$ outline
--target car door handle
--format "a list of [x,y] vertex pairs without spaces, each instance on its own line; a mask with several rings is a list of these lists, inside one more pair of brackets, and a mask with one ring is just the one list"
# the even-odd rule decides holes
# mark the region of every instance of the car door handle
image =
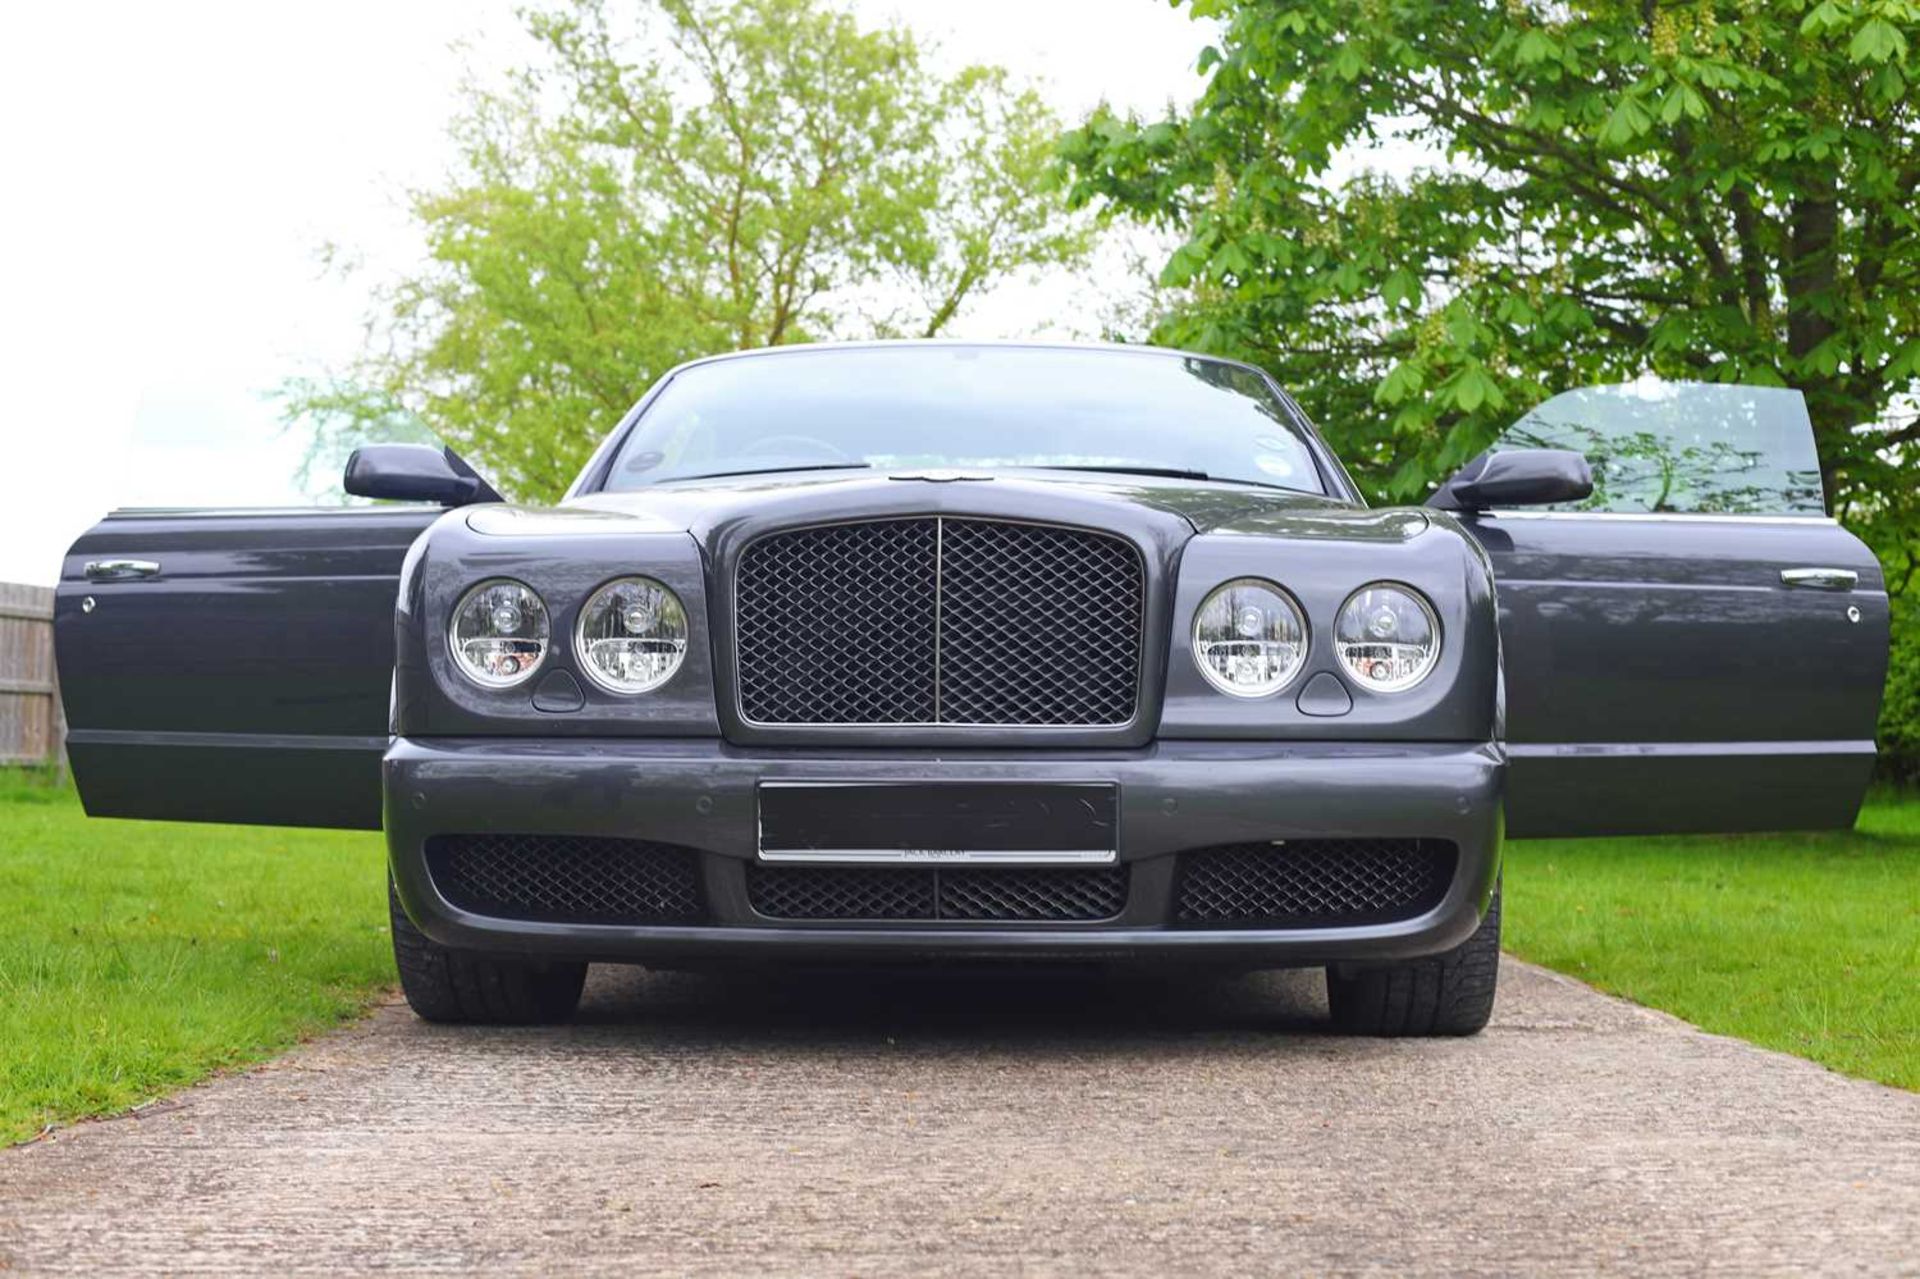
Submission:
[[100,581],[148,578],[159,574],[162,568],[158,562],[138,559],[107,559],[87,562],[83,568],[84,575],[88,580]]
[[1858,573],[1852,570],[1823,567],[1782,569],[1780,576],[1782,582],[1786,587],[1836,591],[1852,591],[1858,582]]

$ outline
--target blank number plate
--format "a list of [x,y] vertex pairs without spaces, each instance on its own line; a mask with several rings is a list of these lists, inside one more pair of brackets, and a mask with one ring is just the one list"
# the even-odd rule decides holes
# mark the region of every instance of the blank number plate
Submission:
[[763,782],[758,789],[760,858],[765,861],[832,863],[953,863],[1106,864],[1117,857],[1117,787],[1111,783],[979,783]]

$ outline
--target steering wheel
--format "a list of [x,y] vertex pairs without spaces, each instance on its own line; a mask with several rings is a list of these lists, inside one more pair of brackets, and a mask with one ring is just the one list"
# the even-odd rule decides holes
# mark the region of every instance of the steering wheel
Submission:
[[783,434],[763,437],[755,441],[742,451],[749,456],[789,454],[798,453],[803,456],[809,453],[824,455],[832,461],[845,462],[854,460],[850,455],[830,442],[811,436],[799,434]]

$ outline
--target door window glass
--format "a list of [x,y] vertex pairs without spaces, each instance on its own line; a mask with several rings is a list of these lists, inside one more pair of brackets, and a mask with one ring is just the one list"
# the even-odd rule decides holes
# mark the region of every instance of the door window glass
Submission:
[[1593,469],[1594,489],[1590,498],[1543,509],[1580,511],[1824,515],[1821,480],[1811,424],[1801,393],[1788,388],[1648,381],[1568,391],[1542,403],[1505,432],[1496,448],[1542,447],[1583,452]]
[[366,504],[366,500],[346,495],[342,481],[347,456],[360,444],[387,442],[441,443],[417,420],[398,414],[370,422],[285,423],[280,402],[266,395],[241,389],[148,387],[138,402],[124,438],[106,457],[111,469],[109,507],[198,509],[335,507]]

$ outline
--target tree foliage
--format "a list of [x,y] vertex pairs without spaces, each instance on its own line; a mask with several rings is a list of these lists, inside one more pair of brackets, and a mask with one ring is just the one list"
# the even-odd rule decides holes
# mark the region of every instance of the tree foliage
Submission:
[[1263,363],[1294,389],[1377,496],[1417,498],[1537,402],[1562,389],[1641,376],[1797,386],[1807,395],[1827,501],[1880,555],[1894,599],[1895,649],[1880,737],[1893,771],[1920,774],[1920,421],[1914,400],[1920,348],[1920,4],[1908,0],[1185,0],[1195,16],[1217,20],[1222,38],[1200,55],[1210,82],[1191,112],[1152,122],[1099,113],[1065,140],[1073,200],[1174,228],[1186,237],[1161,274],[1176,299],[1154,336]]
[[497,89],[472,88],[452,129],[460,168],[444,186],[414,193],[411,208],[426,238],[427,265],[383,291],[364,358],[336,378],[289,387],[289,417],[316,425],[321,451],[426,426],[474,458],[508,491],[525,498],[556,498],[615,419],[668,367],[701,354],[835,336],[937,335],[981,289],[1027,266],[1078,260],[1087,250],[1086,220],[1068,216],[1050,180],[1059,123],[1037,96],[991,66],[938,75],[903,28],[865,29],[826,0],[642,0],[622,18],[603,0],[526,14],[540,56]]
[[[1152,122],[1099,113],[1066,139],[1074,200],[1178,228],[1187,236],[1162,273],[1179,298],[1155,336],[1264,363],[1298,393],[1378,495],[1414,500],[1534,403],[1569,386],[1641,376],[1795,385],[1807,393],[1829,502],[1855,524],[1886,523],[1919,432],[1911,392],[1920,367],[1920,127],[1911,81],[1920,70],[1920,5],[1907,0],[1652,0],[1566,4],[1544,0],[1186,0],[1195,16],[1219,20],[1221,40],[1200,54],[1210,82],[1191,112]],[[1424,157],[1414,166],[1378,164],[1379,149]],[[1880,541],[1898,554],[1913,545],[1910,526]]]

